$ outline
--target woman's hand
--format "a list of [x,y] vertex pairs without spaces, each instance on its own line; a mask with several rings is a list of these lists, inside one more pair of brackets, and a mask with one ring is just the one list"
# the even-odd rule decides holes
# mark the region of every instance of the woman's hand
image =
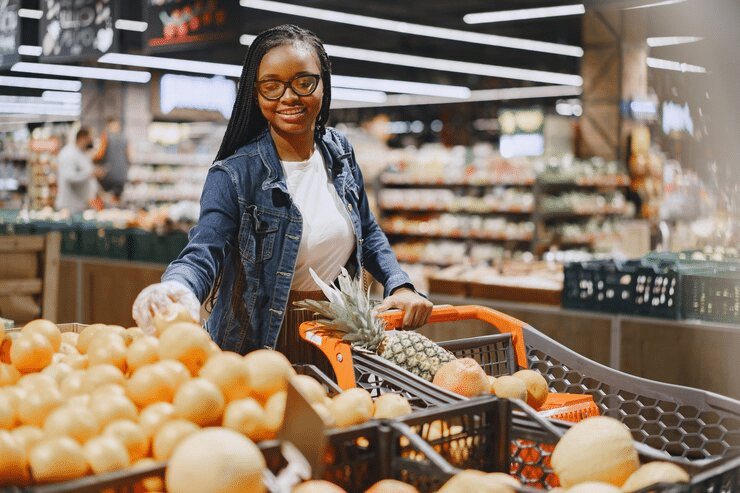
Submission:
[[149,334],[156,334],[156,316],[165,321],[170,321],[178,315],[178,308],[184,307],[195,322],[200,320],[200,304],[194,293],[186,286],[176,281],[166,281],[148,286],[140,292],[134,302],[132,309],[132,315],[138,326]]
[[408,329],[420,327],[427,323],[432,313],[433,305],[430,301],[417,293],[413,290],[406,287],[400,287],[382,301],[376,308],[379,312],[391,309],[399,309],[404,311],[403,325],[402,328]]

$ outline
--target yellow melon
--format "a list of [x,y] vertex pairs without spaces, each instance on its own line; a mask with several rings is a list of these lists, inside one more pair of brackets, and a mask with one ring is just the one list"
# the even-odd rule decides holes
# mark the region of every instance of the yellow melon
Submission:
[[686,483],[690,481],[690,476],[683,468],[678,465],[671,462],[663,461],[656,461],[643,464],[628,478],[622,486],[623,493],[631,493],[642,489],[659,482],[672,483]]
[[448,362],[441,366],[434,376],[433,381],[434,384],[451,391],[467,397],[472,397],[480,395],[489,391],[489,383],[487,375],[479,363],[473,358],[466,357],[453,360]]

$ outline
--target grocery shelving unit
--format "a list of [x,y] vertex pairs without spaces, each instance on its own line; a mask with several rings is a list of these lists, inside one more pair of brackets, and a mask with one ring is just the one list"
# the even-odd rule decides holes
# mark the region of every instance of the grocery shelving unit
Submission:
[[628,216],[631,211],[621,190],[629,185],[629,180],[624,173],[611,170],[598,176],[559,175],[529,172],[499,176],[494,173],[478,173],[450,178],[414,173],[385,173],[380,176],[378,194],[379,220],[401,260],[445,266],[466,261],[490,261],[528,250],[538,256],[553,246],[564,248],[579,246],[592,250],[597,242],[610,234],[609,221]]
[[158,153],[150,155],[140,155],[134,158],[130,168],[127,182],[123,196],[123,202],[133,206],[142,207],[148,204],[170,203],[182,200],[199,201],[200,196],[207,172],[212,160],[212,156],[203,154],[172,154]]

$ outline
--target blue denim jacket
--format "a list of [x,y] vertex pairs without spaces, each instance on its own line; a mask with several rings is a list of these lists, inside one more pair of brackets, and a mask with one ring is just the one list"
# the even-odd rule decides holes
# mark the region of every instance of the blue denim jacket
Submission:
[[[170,264],[162,277],[162,281],[175,280],[189,286],[202,303],[208,295],[218,272],[223,266],[222,280],[215,305],[205,325],[214,341],[223,349],[243,354],[257,348],[274,347],[285,312],[294,308],[287,306],[302,230],[302,216],[290,198],[281,164],[269,131],[265,130],[259,137],[226,159],[212,163],[201,195],[201,210],[198,224],[191,229],[188,244],[179,257]],[[408,275],[401,269],[385,235],[377,224],[369,207],[363,179],[352,148],[345,136],[332,128],[327,128],[325,134],[317,141],[338,194],[350,215],[356,235],[355,264],[365,269],[384,286],[384,297],[400,286],[411,283]],[[235,279],[232,255],[238,255],[244,268],[246,285],[243,301],[249,313],[251,329],[238,326],[230,305],[231,294]]]

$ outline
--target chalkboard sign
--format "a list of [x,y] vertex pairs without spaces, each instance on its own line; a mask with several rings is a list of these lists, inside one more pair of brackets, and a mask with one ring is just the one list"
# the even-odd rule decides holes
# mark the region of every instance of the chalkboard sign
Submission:
[[20,36],[20,23],[18,15],[20,0],[0,0],[0,68],[5,68],[10,66],[19,61],[18,48]]
[[145,35],[145,49],[149,52],[158,52],[182,48],[187,45],[197,45],[224,42],[236,42],[238,35],[238,21],[240,13],[239,2],[235,0],[146,0],[145,19],[148,25]]
[[39,22],[40,33],[39,37],[42,49],[41,61],[51,61],[97,59],[100,55],[118,50],[117,36],[113,26],[116,15],[116,8],[113,0],[41,0],[41,9],[43,14]]

